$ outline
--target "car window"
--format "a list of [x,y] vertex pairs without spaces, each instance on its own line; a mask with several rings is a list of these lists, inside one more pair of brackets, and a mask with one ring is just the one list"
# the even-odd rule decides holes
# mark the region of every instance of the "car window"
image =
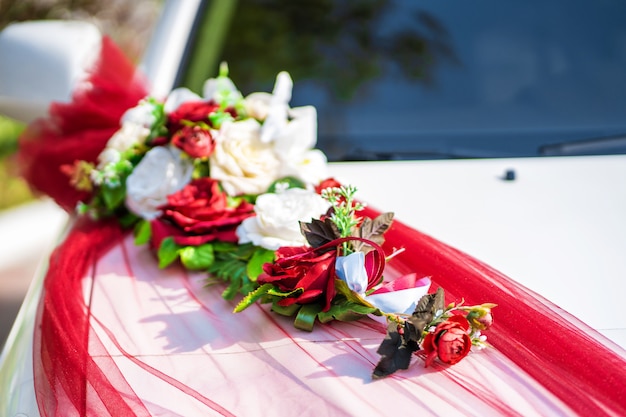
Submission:
[[[626,132],[626,24],[626,2],[619,0],[529,0],[522,2],[494,0],[369,0],[365,1],[283,0],[239,0],[223,41],[218,59],[229,63],[231,77],[244,93],[261,90],[270,91],[277,71],[288,70],[295,81],[292,106],[311,104],[318,108],[319,144],[331,160],[412,159],[533,156],[559,152],[561,148],[548,145],[609,137]],[[623,139],[589,142],[582,154],[626,152]]]

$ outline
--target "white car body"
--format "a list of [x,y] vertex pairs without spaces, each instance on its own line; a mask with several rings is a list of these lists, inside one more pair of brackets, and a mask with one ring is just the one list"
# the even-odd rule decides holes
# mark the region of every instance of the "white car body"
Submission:
[[[342,182],[358,185],[361,200],[381,210],[394,211],[397,219],[463,251],[481,260],[555,303],[626,349],[626,317],[618,311],[626,294],[626,257],[623,252],[626,247],[626,155],[606,156],[383,162],[349,162],[331,164],[330,173]],[[32,369],[32,343],[34,319],[45,269],[45,259],[40,271],[34,280],[0,358],[0,414],[10,416],[39,416],[34,397]],[[155,96],[162,96],[172,87],[186,37],[200,3],[196,0],[166,1],[163,15],[141,67],[151,81]],[[507,169],[514,172],[514,180],[504,180]],[[5,95],[2,102],[9,106],[11,101]],[[33,117],[25,114],[26,121]]]

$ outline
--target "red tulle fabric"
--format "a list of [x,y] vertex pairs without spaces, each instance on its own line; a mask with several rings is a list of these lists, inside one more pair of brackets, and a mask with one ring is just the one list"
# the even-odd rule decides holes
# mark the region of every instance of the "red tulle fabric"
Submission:
[[119,127],[120,118],[127,109],[136,105],[139,100],[147,94],[146,81],[136,72],[132,63],[127,59],[110,39],[103,38],[100,56],[87,78],[78,85],[71,103],[53,103],[49,110],[49,118],[39,120],[31,124],[20,138],[20,150],[18,154],[18,162],[23,176],[35,191],[52,197],[61,207],[70,212],[74,210],[77,202],[88,197],[85,193],[79,192],[69,185],[69,177],[61,171],[61,167],[82,160],[94,162],[108,140]]
[[84,279],[91,269],[96,275],[98,258],[114,245],[120,243],[123,233],[119,225],[114,221],[95,223],[82,218],[71,230],[63,243],[52,254],[47,275],[44,282],[44,293],[39,306],[33,353],[35,391],[40,413],[43,417],[106,416],[117,417],[146,416],[150,415],[141,401],[128,384],[112,358],[107,355],[98,355],[97,360],[91,355],[92,351],[105,351],[99,347],[99,340],[93,335],[89,319],[89,311],[84,292]]
[[[443,286],[450,301],[465,299],[467,304],[493,302],[499,304],[495,311],[496,323],[489,333],[489,341],[498,349],[574,410],[583,415],[626,415],[626,360],[579,329],[572,318],[553,309],[538,296],[482,263],[432,238],[396,222],[386,235],[386,247],[404,247],[411,249],[400,255],[410,257],[410,261],[398,264],[409,265],[413,269],[401,272],[432,276],[434,287]],[[36,393],[41,415],[45,417],[92,416],[144,416],[149,414],[141,400],[133,391],[112,358],[106,355],[90,355],[90,351],[102,352],[89,322],[89,305],[85,300],[85,280],[90,272],[96,276],[98,259],[124,235],[114,222],[95,223],[81,219],[73,227],[63,242],[52,255],[38,312],[34,349],[34,372]],[[36,189],[51,196],[62,206],[71,211],[82,195],[73,191],[59,167],[79,159],[94,160],[118,125],[119,116],[145,94],[145,86],[136,77],[132,68],[109,41],[104,41],[101,60],[90,78],[91,87],[77,92],[73,104],[52,106],[52,119],[39,122],[29,128],[22,142],[21,159],[25,165],[25,176]],[[369,208],[365,215],[377,214]]]
[[[96,415],[126,416],[148,415],[139,399],[134,396],[111,358],[105,366],[96,366],[88,351],[90,329],[86,304],[83,297],[83,279],[100,255],[122,235],[119,227],[113,224],[93,224],[83,221],[76,225],[67,238],[52,255],[38,314],[34,351],[34,374],[37,399],[42,417],[56,417]],[[68,176],[61,171],[61,167],[77,160],[95,161],[109,139],[118,128],[121,115],[147,94],[147,83],[130,62],[109,38],[103,37],[99,56],[85,79],[78,84],[71,103],[52,103],[48,118],[39,120],[30,125],[21,137],[18,158],[23,175],[35,191],[48,195],[69,212],[73,212],[77,202],[88,196],[75,190],[70,184]]]

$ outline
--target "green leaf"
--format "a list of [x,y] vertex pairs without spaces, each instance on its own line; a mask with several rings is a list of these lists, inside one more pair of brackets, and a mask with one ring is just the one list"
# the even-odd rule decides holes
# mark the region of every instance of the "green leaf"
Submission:
[[247,294],[255,290],[258,286],[256,282],[249,279],[248,275],[243,275],[242,281],[240,285],[239,292],[242,294]]
[[219,128],[224,122],[229,121],[234,119],[230,113],[219,110],[208,115],[208,120],[210,120],[211,124],[217,128]]
[[236,245],[232,243],[220,241],[216,241],[215,243],[214,241],[213,247],[215,252],[230,252],[237,249],[237,245]]
[[203,160],[198,158],[193,161],[194,165],[193,178],[197,178],[208,177],[210,176],[210,168],[209,163],[207,160]]
[[379,311],[377,308],[348,302],[344,302],[342,303],[332,305],[330,309],[326,312],[320,312],[318,315],[320,322],[325,323],[333,320],[346,321],[351,321],[358,320],[369,314],[375,313]]
[[299,329],[307,331],[312,331],[314,326],[317,315],[321,312],[323,308],[321,304],[317,304],[306,304],[302,306],[298,312],[294,321],[294,326]]
[[230,284],[222,295],[225,299],[231,299],[238,293],[246,295],[257,287],[256,282],[249,277],[248,272],[248,266],[250,259],[254,256],[255,252],[260,249],[251,244],[236,245],[231,243],[217,242],[213,242],[213,248],[215,255],[215,262],[206,270],[215,277]]
[[280,306],[274,303],[272,306],[272,311],[276,312],[278,314],[289,317],[293,316],[301,307],[301,305],[297,304],[292,304],[288,306]]
[[226,300],[232,300],[239,291],[242,285],[241,283],[241,279],[240,275],[234,274],[230,276],[230,283],[228,287],[222,292],[222,297]]
[[193,270],[199,270],[206,269],[212,265],[215,259],[213,248],[212,244],[204,244],[199,246],[188,246],[181,249],[179,253],[181,261],[186,268]]
[[355,304],[359,304],[364,306],[370,308],[376,309],[372,304],[367,301],[358,294],[350,289],[345,281],[339,279],[335,279],[335,289],[337,293],[344,296],[348,302]]
[[114,187],[110,187],[105,185],[101,189],[101,194],[107,209],[113,211],[123,203],[125,198],[125,187],[121,186]]
[[149,221],[145,220],[140,220],[142,221],[138,222],[134,230],[134,234],[135,238],[134,242],[136,246],[143,245],[148,243],[151,237],[151,225]]
[[138,221],[141,220],[138,216],[125,210],[123,212],[118,215],[118,220],[121,226],[126,229],[132,227],[137,224]]
[[289,176],[290,177],[285,177],[277,180],[272,183],[268,189],[266,193],[275,193],[278,185],[286,184],[288,189],[291,188],[306,188],[306,184],[297,178]]
[[272,289],[268,291],[268,294],[274,296],[282,298],[293,297],[297,296],[303,293],[305,289],[301,288],[297,288],[293,290],[289,291],[281,291],[275,287],[272,288]]
[[146,100],[153,105],[152,115],[153,115],[155,119],[155,123],[152,125],[150,133],[148,137],[148,143],[157,138],[161,136],[165,136],[168,132],[165,126],[166,121],[167,121],[164,109],[164,104],[151,97]]
[[178,258],[181,247],[175,243],[173,237],[167,237],[162,241],[157,254],[159,262],[159,268],[163,269],[171,264]]
[[241,300],[235,308],[234,311],[236,313],[243,311],[255,302],[262,297],[267,294],[267,292],[274,286],[271,284],[264,284],[256,289],[256,290],[249,293]]
[[262,248],[256,248],[249,262],[248,262],[246,271],[248,276],[252,281],[256,281],[257,277],[263,272],[263,265],[266,263],[270,263],[274,261],[275,253],[274,251]]
[[351,290],[345,281],[336,278],[335,283],[335,288],[338,295],[335,299],[329,310],[325,312],[320,312],[318,318],[324,323],[334,320],[345,321],[352,321],[360,319],[364,316],[369,314],[382,315],[382,312],[358,294]]

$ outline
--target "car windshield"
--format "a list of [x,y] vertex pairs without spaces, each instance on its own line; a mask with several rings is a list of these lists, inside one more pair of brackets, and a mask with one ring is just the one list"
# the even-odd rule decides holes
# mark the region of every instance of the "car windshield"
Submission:
[[626,2],[619,0],[527,0],[522,2],[490,0],[369,0],[365,1],[277,0],[238,1],[216,61],[228,61],[231,77],[244,94],[258,90],[271,91],[275,75],[282,70],[289,71],[295,81],[291,106],[314,104],[319,112],[319,146],[332,160],[354,160],[510,157],[571,154],[626,153],[626,141],[620,135],[626,132]]

